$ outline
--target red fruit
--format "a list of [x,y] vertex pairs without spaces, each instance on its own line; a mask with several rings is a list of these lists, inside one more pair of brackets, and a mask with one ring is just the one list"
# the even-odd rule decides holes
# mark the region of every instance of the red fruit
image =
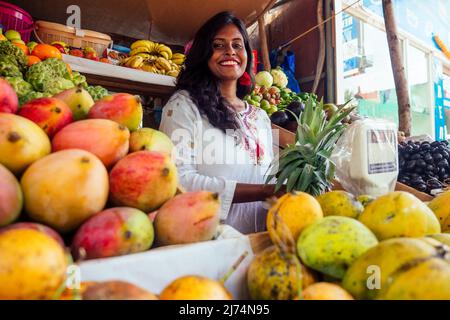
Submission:
[[66,52],[65,53],[65,49],[62,45],[58,44],[53,44],[53,46],[57,48],[61,53],[65,54]]
[[93,119],[107,119],[112,120],[127,127],[131,131],[137,130],[142,121],[143,113],[143,109],[139,98],[133,95],[126,93],[117,93],[97,101],[89,111],[88,118]]
[[119,206],[125,206],[137,208],[145,212],[149,212],[157,209],[174,196],[177,190],[178,180],[177,168],[168,156],[158,152],[141,151],[132,153],[119,161],[110,172],[110,199],[113,204]]
[[8,230],[15,229],[30,229],[39,231],[49,236],[55,240],[64,248],[65,244],[63,240],[59,234],[54,230],[47,226],[38,223],[26,222],[22,222],[20,223],[16,223],[8,226],[4,228],[0,229],[0,233],[1,233]]
[[104,119],[88,119],[71,123],[55,135],[52,141],[52,148],[53,152],[68,149],[80,149],[88,151],[97,156],[107,168],[111,167],[119,160],[127,155],[129,148],[129,140],[130,134],[127,128],[113,121]]
[[96,58],[99,59],[96,53],[97,52],[89,51],[87,52],[85,52],[84,57],[88,59],[95,60]]
[[81,50],[77,49],[72,49],[69,51],[69,55],[70,55],[83,58],[84,56],[83,52]]
[[102,58],[101,57],[100,62],[111,64],[113,63],[107,58]]
[[34,122],[46,132],[49,137],[51,137],[64,127],[73,121],[73,117],[71,109],[67,105],[66,103],[61,100],[54,98],[40,98],[31,101],[22,106],[19,112],[19,115],[28,119]]
[[152,223],[148,218],[145,213],[137,209],[125,207],[118,207],[105,210],[94,215],[79,228],[74,238],[72,245],[72,250],[74,258],[80,258],[80,253],[84,251],[86,259],[110,257],[145,251],[151,247],[154,239],[154,231]]
[[16,113],[18,109],[19,104],[17,95],[16,93],[9,83],[5,80],[0,78],[0,112],[9,113]]

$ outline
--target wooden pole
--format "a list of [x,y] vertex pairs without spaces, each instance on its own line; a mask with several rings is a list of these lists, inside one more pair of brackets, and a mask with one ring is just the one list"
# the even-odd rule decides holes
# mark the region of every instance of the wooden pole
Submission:
[[260,18],[258,19],[259,33],[261,52],[262,61],[264,66],[264,70],[269,71],[270,71],[271,68],[269,54],[268,44],[266,31],[265,14],[262,14]]
[[402,61],[402,51],[398,35],[394,12],[393,1],[391,0],[382,0],[383,10],[386,29],[387,39],[389,47],[392,68],[396,89],[398,104],[399,126],[399,131],[404,132],[407,137],[411,135],[411,109],[409,97],[408,83],[407,82],[404,65]]

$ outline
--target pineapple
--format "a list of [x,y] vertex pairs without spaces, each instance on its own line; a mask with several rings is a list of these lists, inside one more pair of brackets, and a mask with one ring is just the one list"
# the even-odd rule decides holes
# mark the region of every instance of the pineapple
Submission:
[[286,192],[301,191],[317,196],[331,189],[331,182],[334,178],[335,166],[330,159],[334,146],[346,127],[342,122],[355,108],[345,108],[347,103],[339,107],[337,111],[327,117],[327,113],[324,108],[323,100],[317,103],[311,98],[305,103],[305,109],[299,118],[295,117],[298,125],[295,138],[295,143],[282,150],[279,157],[271,166],[271,173],[268,177],[266,183],[275,178],[277,179],[275,190],[279,191],[282,185],[286,183]]

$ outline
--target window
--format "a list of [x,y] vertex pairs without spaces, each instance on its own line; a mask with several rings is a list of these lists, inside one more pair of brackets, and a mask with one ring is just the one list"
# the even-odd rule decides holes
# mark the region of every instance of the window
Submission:
[[[345,93],[345,100],[354,99],[360,115],[386,119],[398,123],[398,112],[394,81],[391,69],[389,51],[386,36],[384,32],[372,26],[361,21],[355,17],[351,18],[352,23],[344,22],[343,53],[343,73],[344,77],[342,85]],[[349,19],[350,15],[344,14],[344,21]]]
[[407,50],[408,57],[407,62],[407,69],[410,94],[410,99],[412,119],[412,135],[433,134],[433,126],[431,120],[431,111],[432,109],[430,97],[431,93],[430,91],[429,80],[428,59],[426,53],[412,46],[408,45]]
[[[389,120],[398,124],[398,106],[386,32],[345,12],[342,16],[342,71],[343,79],[337,79],[341,84],[345,101],[354,99],[359,115]],[[434,110],[430,81],[428,59],[427,53],[402,41],[402,47],[406,47],[406,59],[405,64],[409,85],[412,122],[412,135],[420,135],[427,134],[434,136],[431,110]]]

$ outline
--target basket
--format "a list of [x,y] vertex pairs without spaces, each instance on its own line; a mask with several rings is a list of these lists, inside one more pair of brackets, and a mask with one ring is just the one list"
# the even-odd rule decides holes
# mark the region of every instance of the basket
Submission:
[[4,26],[6,30],[15,30],[21,34],[21,37],[24,42],[29,42],[30,40],[31,33],[33,30],[33,20],[30,14],[29,14],[24,10],[14,5],[1,1],[0,2],[0,23]]
[[43,21],[36,21],[35,26],[35,35],[39,42],[50,44],[55,41],[61,41],[72,47],[80,48],[91,47],[97,52],[98,56],[102,56],[105,49],[112,45],[112,40],[110,36],[102,33],[86,30],[78,30],[72,27],[69,27],[61,24]]

